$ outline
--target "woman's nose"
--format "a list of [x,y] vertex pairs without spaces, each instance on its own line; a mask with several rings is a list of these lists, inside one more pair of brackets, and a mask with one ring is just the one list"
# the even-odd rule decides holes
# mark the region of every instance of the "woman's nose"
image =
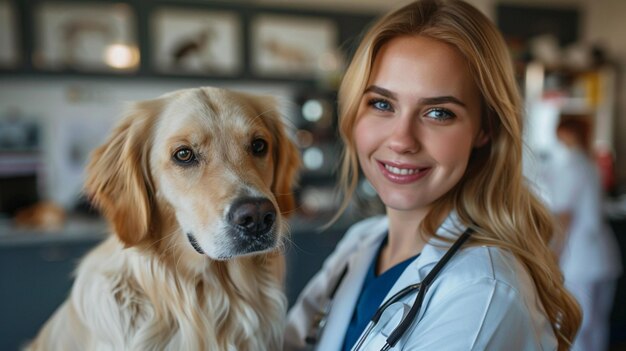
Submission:
[[406,118],[399,118],[396,123],[388,139],[388,147],[393,151],[397,153],[416,153],[419,149],[419,141],[417,136],[416,125]]

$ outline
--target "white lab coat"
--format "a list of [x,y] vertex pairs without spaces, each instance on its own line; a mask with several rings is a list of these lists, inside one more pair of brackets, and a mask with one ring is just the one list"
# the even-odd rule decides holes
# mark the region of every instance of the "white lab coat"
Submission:
[[[534,284],[528,273],[512,254],[495,247],[467,247],[461,249],[441,271],[427,292],[417,320],[392,350],[556,350],[557,342],[554,333],[536,293]],[[285,333],[285,351],[307,349],[304,340],[310,330],[315,315],[327,303],[329,294],[343,268],[348,263],[349,269],[335,294],[325,327],[316,350],[331,351],[340,349],[367,271],[385,235],[388,225],[386,217],[374,217],[358,223],[351,227],[332,254],[328,258],[321,269],[306,286],[288,315],[288,323]],[[424,248],[422,252],[403,272],[388,294],[385,300],[408,285],[421,281],[441,258],[451,245],[433,238]],[[368,338],[366,350],[379,350],[383,345],[387,336],[410,307],[416,295],[411,294],[384,313],[375,330]],[[458,237],[464,230],[453,212],[438,230],[439,236]]]
[[554,213],[570,212],[572,216],[569,233],[562,252],[560,264],[564,274],[566,282],[571,281],[588,283],[596,281],[602,281],[613,280],[620,276],[622,268],[619,247],[615,238],[603,215],[602,196],[602,191],[598,172],[595,166],[582,150],[576,149],[562,149],[544,176],[548,184],[546,188],[549,206]]
[[546,193],[551,210],[555,213],[569,212],[573,217],[560,259],[560,265],[563,272],[567,289],[572,293],[579,303],[583,313],[583,322],[572,347],[572,351],[607,350],[609,342],[610,318],[617,278],[622,272],[619,247],[612,231],[605,219],[603,213],[601,184],[597,168],[581,149],[568,149],[560,145],[555,150],[553,161],[543,176],[546,183]]

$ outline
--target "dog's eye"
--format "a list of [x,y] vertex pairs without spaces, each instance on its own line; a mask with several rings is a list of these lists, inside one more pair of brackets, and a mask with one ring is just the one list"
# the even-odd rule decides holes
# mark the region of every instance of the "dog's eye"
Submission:
[[183,148],[176,150],[173,156],[174,160],[179,163],[186,164],[188,164],[195,160],[195,158],[194,154],[192,150],[188,148]]
[[258,138],[254,140],[253,140],[251,144],[251,149],[252,153],[256,156],[264,156],[267,151],[267,143],[264,139]]

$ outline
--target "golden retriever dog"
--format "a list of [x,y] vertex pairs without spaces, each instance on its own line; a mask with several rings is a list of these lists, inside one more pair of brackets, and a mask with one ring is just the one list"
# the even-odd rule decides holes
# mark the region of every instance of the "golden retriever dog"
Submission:
[[27,346],[29,350],[279,350],[282,346],[283,321],[287,306],[283,288],[284,263],[280,248],[287,231],[286,215],[295,209],[291,188],[299,166],[298,150],[287,137],[274,99],[215,88],[205,87],[174,92],[155,99],[134,104],[119,123],[106,143],[95,150],[87,167],[86,192],[112,225],[113,234],[85,257],[77,268],[76,277],[70,296],[45,325],[33,342]]

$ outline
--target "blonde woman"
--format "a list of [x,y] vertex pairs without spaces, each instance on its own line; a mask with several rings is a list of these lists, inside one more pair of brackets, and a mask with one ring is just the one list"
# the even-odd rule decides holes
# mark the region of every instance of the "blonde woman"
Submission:
[[339,91],[340,129],[345,146],[342,174],[344,209],[354,192],[360,172],[368,179],[385,205],[386,216],[370,218],[352,226],[317,275],[308,284],[290,312],[285,337],[285,349],[360,350],[567,350],[582,318],[577,305],[564,288],[558,265],[546,244],[554,231],[549,213],[529,191],[522,176],[521,103],[507,49],[496,27],[474,7],[460,1],[416,1],[383,17],[367,32],[348,68]]

